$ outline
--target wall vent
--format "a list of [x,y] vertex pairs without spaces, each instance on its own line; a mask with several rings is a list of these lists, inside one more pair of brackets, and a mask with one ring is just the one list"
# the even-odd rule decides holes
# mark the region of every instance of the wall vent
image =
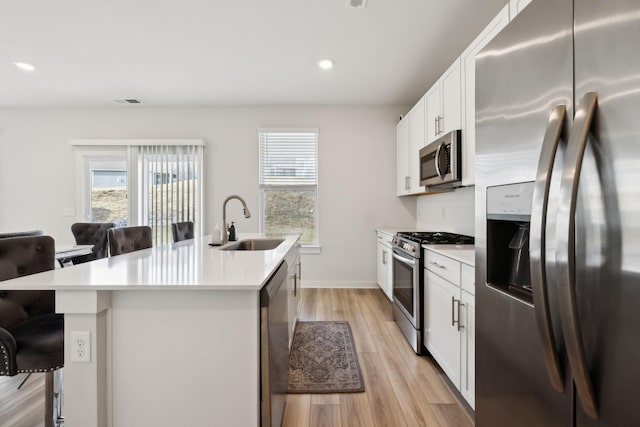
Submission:
[[128,98],[126,99],[116,99],[112,101],[119,104],[141,104],[143,103],[139,100],[134,98]]
[[367,1],[368,0],[346,0],[347,7],[354,8],[362,8],[366,7]]

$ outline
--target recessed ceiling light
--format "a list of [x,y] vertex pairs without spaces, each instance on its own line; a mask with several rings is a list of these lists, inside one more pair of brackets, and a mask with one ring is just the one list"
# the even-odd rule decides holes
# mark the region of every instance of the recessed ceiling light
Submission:
[[318,62],[318,66],[323,69],[326,70],[333,68],[334,64],[334,63],[332,60],[328,59],[323,59]]
[[24,62],[18,61],[14,61],[13,64],[21,70],[30,72],[35,71],[36,67],[32,64]]

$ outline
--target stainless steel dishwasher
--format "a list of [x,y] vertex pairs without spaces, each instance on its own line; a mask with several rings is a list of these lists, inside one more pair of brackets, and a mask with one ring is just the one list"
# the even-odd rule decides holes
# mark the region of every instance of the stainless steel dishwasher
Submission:
[[287,276],[288,267],[286,261],[283,261],[260,292],[260,302],[261,307],[260,322],[261,336],[260,340],[261,356],[261,426],[266,427],[279,427],[282,421],[288,388],[289,362],[288,335],[288,324],[287,287],[285,283]]

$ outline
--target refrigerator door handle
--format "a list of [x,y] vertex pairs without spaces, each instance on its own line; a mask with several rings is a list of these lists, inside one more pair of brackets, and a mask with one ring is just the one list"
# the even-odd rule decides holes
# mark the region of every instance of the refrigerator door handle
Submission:
[[583,158],[591,126],[597,103],[597,92],[587,92],[583,97],[578,105],[571,130],[561,179],[560,200],[557,223],[557,259],[559,291],[559,297],[564,338],[571,370],[581,404],[587,415],[594,419],[598,418],[597,405],[592,383],[588,369],[577,310],[575,274],[575,219],[579,182]]
[[545,250],[546,246],[546,223],[551,176],[558,144],[566,118],[566,105],[557,105],[550,113],[539,159],[533,192],[530,231],[530,267],[533,293],[534,309],[539,333],[544,351],[544,359],[550,381],[554,389],[560,392],[564,392],[564,383],[552,327],[547,286]]

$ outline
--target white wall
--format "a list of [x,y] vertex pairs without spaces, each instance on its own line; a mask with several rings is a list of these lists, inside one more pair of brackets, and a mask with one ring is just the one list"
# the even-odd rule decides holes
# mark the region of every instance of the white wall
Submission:
[[63,208],[76,207],[76,174],[73,148],[68,145],[69,138],[203,138],[207,144],[205,151],[205,231],[209,232],[216,222],[221,222],[221,203],[228,194],[239,194],[245,198],[253,215],[251,219],[243,219],[239,203],[230,201],[228,217],[235,220],[239,231],[258,232],[258,152],[257,129],[261,127],[319,127],[319,213],[321,254],[303,256],[303,283],[316,285],[375,286],[375,225],[414,226],[416,222],[416,199],[395,197],[396,179],[396,146],[395,127],[398,116],[408,110],[407,106],[370,108],[358,107],[274,107],[152,108],[124,107],[110,109],[0,109],[0,232],[40,228],[64,245],[74,243],[69,226],[79,218],[63,217]]
[[475,236],[475,214],[474,208],[475,204],[474,195],[475,187],[465,187],[456,189],[455,191],[429,195],[419,196],[417,202],[417,229],[431,231],[444,231],[473,236]]

